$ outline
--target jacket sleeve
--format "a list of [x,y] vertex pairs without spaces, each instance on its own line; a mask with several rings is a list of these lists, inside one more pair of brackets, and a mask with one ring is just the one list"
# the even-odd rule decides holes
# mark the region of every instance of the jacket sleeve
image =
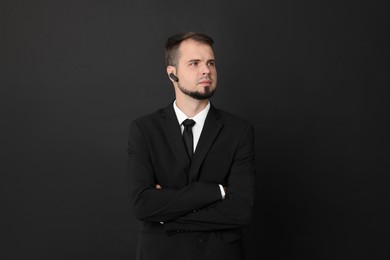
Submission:
[[254,139],[253,128],[251,125],[245,132],[242,137],[239,145],[237,148],[229,176],[226,198],[212,205],[186,215],[164,224],[165,231],[170,232],[179,230],[194,231],[199,231],[222,230],[246,226],[251,223],[254,209],[255,181],[254,150]]
[[130,134],[128,146],[128,175],[129,195],[136,218],[143,221],[160,222],[167,222],[185,215],[199,208],[207,207],[221,200],[220,190],[217,184],[209,183],[203,183],[199,182],[190,184],[184,187],[176,189],[155,189],[156,182],[155,173],[151,159],[146,137],[145,137],[136,121],[130,125]]

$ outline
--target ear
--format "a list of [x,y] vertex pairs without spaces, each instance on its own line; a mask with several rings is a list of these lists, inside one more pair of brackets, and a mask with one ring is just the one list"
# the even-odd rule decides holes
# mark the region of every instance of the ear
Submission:
[[167,73],[167,74],[170,80],[173,81],[169,76],[169,74],[174,73],[172,74],[176,75],[176,68],[173,66],[169,65],[169,67],[168,65],[166,69]]

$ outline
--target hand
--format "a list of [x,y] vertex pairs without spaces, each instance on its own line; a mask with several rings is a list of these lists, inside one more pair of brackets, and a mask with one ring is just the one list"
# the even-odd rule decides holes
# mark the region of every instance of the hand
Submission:
[[[155,187],[157,189],[162,189],[162,187],[158,184],[156,184]],[[160,224],[164,224],[164,222],[160,222]]]

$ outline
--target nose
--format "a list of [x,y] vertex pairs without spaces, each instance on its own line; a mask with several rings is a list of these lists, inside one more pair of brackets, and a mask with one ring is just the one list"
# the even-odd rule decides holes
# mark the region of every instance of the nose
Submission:
[[202,66],[202,75],[206,75],[210,74],[210,69],[208,65],[209,64],[204,64],[204,66]]

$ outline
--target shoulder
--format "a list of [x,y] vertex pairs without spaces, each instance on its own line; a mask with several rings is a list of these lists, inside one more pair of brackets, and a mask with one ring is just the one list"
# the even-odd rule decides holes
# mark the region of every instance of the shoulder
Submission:
[[162,126],[163,125],[165,120],[163,119],[170,118],[168,119],[174,118],[174,112],[172,104],[170,104],[165,107],[161,108],[160,108],[150,113],[142,115],[130,121],[130,128],[137,128],[141,130],[143,132],[149,132],[154,133],[157,131],[161,130]]
[[[170,106],[172,106],[173,105],[168,105],[168,106],[161,108],[158,109],[150,113],[142,115],[136,118],[131,120],[132,123],[142,124],[149,123],[153,122],[158,121],[162,118],[166,117],[169,112]],[[172,109],[173,111],[173,108]]]
[[214,107],[215,112],[223,121],[225,125],[229,125],[238,127],[242,127],[246,128],[252,126],[252,122],[251,122],[247,120],[242,117],[227,111],[220,109]]
[[227,111],[219,109],[215,109],[215,114],[221,119],[217,120],[220,121],[222,126],[221,129],[221,140],[228,140],[225,142],[229,142],[233,144],[236,144],[245,142],[252,145],[254,138],[254,130],[253,123],[248,120],[244,119],[243,117],[239,116]]
[[141,123],[142,123],[155,120],[157,118],[158,118],[161,113],[162,109],[163,108],[159,109],[150,113],[138,116],[138,117],[132,120],[132,122]]

